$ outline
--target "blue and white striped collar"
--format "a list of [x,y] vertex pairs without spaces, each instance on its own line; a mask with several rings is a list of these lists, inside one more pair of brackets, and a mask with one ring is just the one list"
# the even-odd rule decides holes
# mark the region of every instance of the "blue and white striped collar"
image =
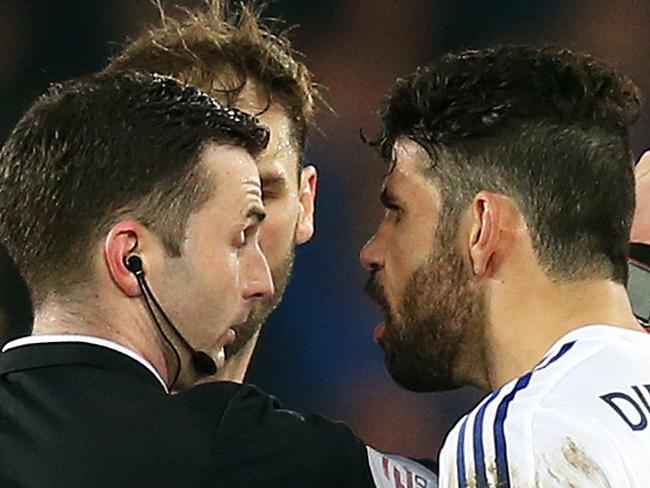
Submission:
[[559,352],[562,347],[568,343],[580,340],[597,340],[600,338],[617,336],[619,337],[639,333],[647,337],[648,333],[642,330],[635,330],[625,327],[602,323],[600,324],[588,324],[580,326],[568,332],[561,337],[549,348],[537,367],[542,366],[545,361]]

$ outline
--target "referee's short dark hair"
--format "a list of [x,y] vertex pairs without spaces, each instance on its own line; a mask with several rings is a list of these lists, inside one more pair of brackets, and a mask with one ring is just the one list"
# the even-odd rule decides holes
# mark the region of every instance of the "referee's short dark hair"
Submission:
[[635,121],[640,110],[640,94],[633,82],[592,57],[553,47],[514,46],[464,51],[443,56],[435,62],[396,82],[381,110],[384,129],[375,143],[379,145],[385,158],[390,159],[393,143],[397,137],[406,136],[421,144],[431,155],[430,175],[439,181],[451,220],[457,219],[479,190],[495,191],[512,197],[520,208],[529,228],[537,256],[549,275],[556,280],[575,280],[599,276],[622,283],[626,282],[629,233],[634,209],[634,159],[630,149],[628,126]]
[[254,118],[236,110],[224,108],[201,90],[181,83],[171,78],[153,74],[119,73],[110,75],[98,75],[54,86],[37,100],[18,123],[0,152],[0,237],[30,288],[34,307],[38,307],[49,293],[64,293],[85,282],[90,275],[91,257],[98,241],[123,214],[136,218],[158,235],[172,256],[180,253],[186,222],[190,214],[206,201],[210,192],[202,166],[198,164],[201,150],[206,140],[244,146],[255,155],[268,142],[268,131]]

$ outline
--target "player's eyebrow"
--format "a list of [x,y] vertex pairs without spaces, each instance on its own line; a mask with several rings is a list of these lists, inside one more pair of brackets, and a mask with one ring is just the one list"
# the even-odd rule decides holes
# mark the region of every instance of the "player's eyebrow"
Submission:
[[261,178],[262,187],[275,186],[286,186],[287,182],[285,175],[281,174],[277,174],[266,176],[262,174],[260,180]]

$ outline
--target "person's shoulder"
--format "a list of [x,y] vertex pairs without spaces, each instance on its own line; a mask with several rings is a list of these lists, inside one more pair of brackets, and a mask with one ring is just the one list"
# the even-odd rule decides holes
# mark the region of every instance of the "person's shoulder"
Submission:
[[566,376],[579,359],[574,356],[576,341],[564,341],[552,348],[537,366],[523,375],[507,383],[489,394],[471,411],[461,419],[447,436],[440,457],[440,467],[441,479],[456,480],[456,484],[441,483],[445,486],[492,486],[496,481],[509,480],[512,474],[512,457],[516,456],[517,470],[534,472],[534,463],[528,445],[532,444],[533,432],[532,425],[543,400],[554,393],[558,385],[566,380]]
[[[491,393],[475,408],[460,420],[447,437],[440,458],[441,477],[457,480],[457,485],[444,483],[443,486],[463,486],[462,481],[479,486],[490,486],[497,481],[517,479],[519,483],[538,483],[540,479],[555,479],[591,480],[594,486],[606,478],[604,473],[622,473],[626,448],[620,444],[629,436],[621,427],[625,425],[606,401],[630,402],[635,391],[625,393],[620,390],[634,388],[629,385],[649,383],[645,365],[650,353],[650,343],[644,334],[608,326],[591,326],[567,335],[555,345],[536,367]],[[642,410],[646,398],[637,398],[635,404],[623,405],[634,410],[636,427],[644,427],[650,423],[650,410],[645,414]],[[631,445],[638,446],[640,441],[630,439]]]
[[366,445],[344,423],[332,421],[321,415],[302,413],[285,408],[276,398],[251,385],[224,382],[202,385],[182,394],[189,399],[187,404],[214,418],[211,434],[211,462],[206,470],[226,484],[255,487],[259,486],[370,487],[392,488],[407,482],[425,488],[435,488],[437,484],[433,466],[378,451]]
[[602,397],[610,392],[630,391],[631,386],[648,383],[647,365],[650,360],[650,335],[644,332],[606,325],[594,325],[581,328],[565,336],[562,346],[553,353],[557,355],[562,349],[566,352],[559,357],[544,361],[531,371],[531,387],[527,393],[522,392],[519,396],[520,400],[529,402],[534,408],[551,409],[558,408],[566,412],[597,411],[596,404],[602,404]]
[[209,405],[211,401],[219,403],[210,413],[214,420],[211,433],[211,462],[208,470],[226,485],[231,484],[239,486],[373,486],[366,446],[344,423],[332,421],[320,415],[302,413],[285,408],[276,398],[251,385],[224,382],[200,386],[188,392],[193,404]]
[[[439,459],[439,463],[441,486],[450,487],[477,486],[497,486],[497,480],[502,481],[508,475],[509,465],[507,444],[521,444],[521,439],[513,440],[506,427],[512,423],[513,415],[511,408],[517,390],[524,383],[516,380],[494,391],[488,395],[471,411],[460,419],[446,437]],[[526,433],[517,431],[518,436]]]
[[[572,422],[571,415],[561,409],[548,409],[541,407],[539,399],[545,397],[545,392],[526,392],[527,387],[532,387],[531,375],[527,374],[491,393],[475,408],[461,419],[448,435],[440,455],[440,472],[441,486],[450,487],[479,486],[547,486],[539,479],[554,480],[553,475],[557,475],[557,479],[583,480],[584,474],[580,472],[581,463],[593,468],[594,474],[598,469],[587,453],[582,447],[585,443],[589,429],[581,426],[579,420]],[[518,399],[520,394],[529,398]],[[577,469],[577,473],[571,473],[571,469]],[[590,439],[595,440],[596,435],[591,435]],[[566,478],[570,472],[572,477]],[[607,486],[595,484],[591,486]]]
[[231,421],[245,417],[249,409],[280,409],[281,405],[277,399],[253,385],[237,383],[228,381],[217,381],[198,385],[173,395],[169,397],[174,409],[181,411],[191,411],[194,418],[201,421],[209,422],[217,426],[221,423],[224,416],[229,416]]
[[592,325],[580,328],[566,335],[555,344],[538,364],[525,374],[509,383],[500,389],[501,401],[508,405],[509,415],[531,419],[539,411],[557,408],[569,412],[584,410],[592,410],[604,390],[611,388],[616,389],[647,380],[645,373],[650,356],[650,335],[643,332],[606,325]]

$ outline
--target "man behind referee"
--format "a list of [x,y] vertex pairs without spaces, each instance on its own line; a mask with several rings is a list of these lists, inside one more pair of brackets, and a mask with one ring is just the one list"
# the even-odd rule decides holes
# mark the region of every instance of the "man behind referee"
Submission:
[[234,10],[228,2],[213,0],[201,9],[194,10],[182,17],[173,17],[165,12],[159,25],[145,30],[115,55],[104,71],[110,73],[128,70],[165,74],[198,87],[225,104],[236,107],[249,114],[255,114],[270,131],[270,144],[256,157],[262,185],[262,194],[267,216],[260,230],[260,244],[268,260],[275,287],[274,295],[268,300],[258,302],[233,343],[226,347],[227,364],[219,373],[218,378],[242,382],[262,325],[282,298],[292,270],[296,245],[307,241],[312,237],[317,175],[315,166],[303,164],[306,141],[314,119],[319,92],[306,65],[295,58],[288,38],[260,21],[260,11],[245,4]]

